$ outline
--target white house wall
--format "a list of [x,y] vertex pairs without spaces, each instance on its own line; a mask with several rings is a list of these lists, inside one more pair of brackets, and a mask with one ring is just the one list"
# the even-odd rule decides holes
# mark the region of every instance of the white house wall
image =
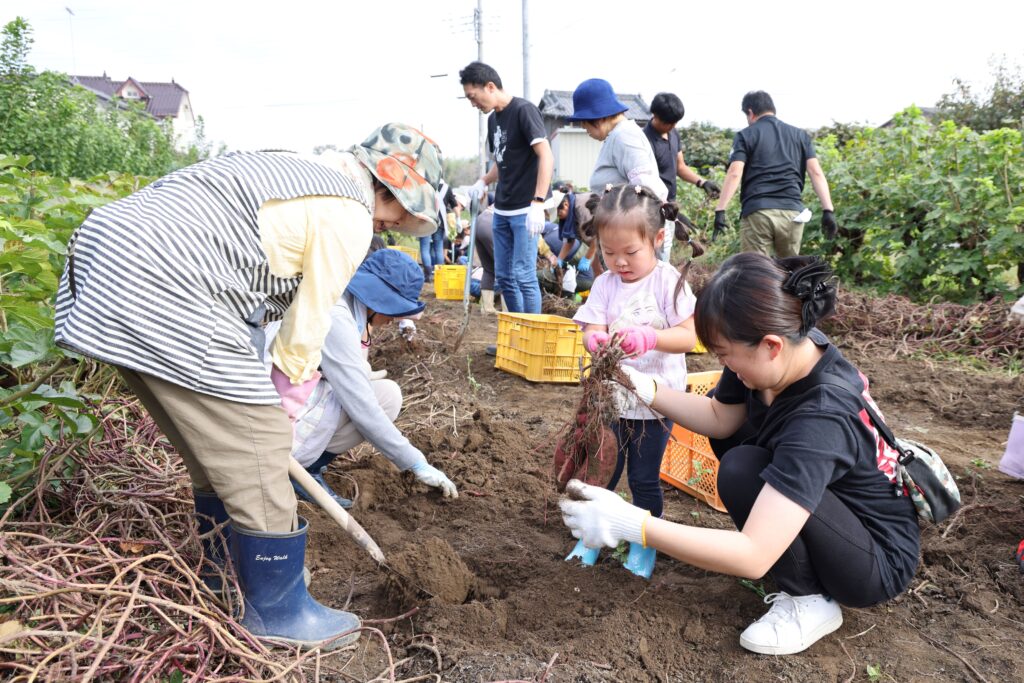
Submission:
[[589,181],[597,159],[602,143],[591,138],[582,128],[563,127],[557,131],[552,142],[553,154],[555,159],[554,180],[571,180],[576,188],[589,188]]

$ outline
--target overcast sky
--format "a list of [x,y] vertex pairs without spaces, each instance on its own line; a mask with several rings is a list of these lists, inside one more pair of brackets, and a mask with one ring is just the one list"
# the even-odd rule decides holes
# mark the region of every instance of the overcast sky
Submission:
[[[208,137],[233,149],[284,148],[307,152],[320,143],[348,147],[385,121],[403,121],[423,128],[449,156],[472,156],[477,150],[477,114],[462,97],[457,71],[478,55],[471,23],[476,0],[288,1],[0,0],[0,21],[22,16],[33,26],[35,43],[29,59],[36,68],[149,81],[175,80],[189,91],[193,109],[206,120]],[[602,1],[564,3],[529,1],[530,99],[538,103],[545,89],[573,90],[585,78],[605,77],[618,92],[640,93],[647,101],[661,89],[678,93],[687,108],[684,123],[704,121],[735,128],[746,125],[738,106],[745,91],[762,88],[773,96],[781,119],[808,128],[840,121],[878,125],[909,104],[932,106],[957,76],[983,88],[990,82],[991,62],[1005,55],[1009,65],[1024,65],[1024,0],[840,2],[814,1],[638,2]],[[483,0],[485,60],[498,70],[509,93],[523,95],[522,6],[518,1]]]

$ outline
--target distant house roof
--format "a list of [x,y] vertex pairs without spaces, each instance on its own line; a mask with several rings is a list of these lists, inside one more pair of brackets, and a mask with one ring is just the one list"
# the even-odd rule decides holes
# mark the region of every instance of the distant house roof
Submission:
[[[539,109],[542,115],[554,118],[565,118],[572,115],[574,110],[572,100],[572,91],[554,90],[545,90],[544,94],[539,105]],[[649,107],[639,94],[626,94],[616,93],[616,97],[624,104],[628,106],[626,113],[627,118],[642,123],[649,121],[651,117]]]
[[[918,107],[923,117],[930,122],[938,115],[939,111],[937,107]],[[895,124],[895,119],[891,118],[879,126],[879,128],[892,128]]]
[[108,101],[120,94],[126,85],[131,84],[139,91],[141,101],[145,102],[147,112],[156,118],[176,117],[179,113],[182,101],[188,97],[188,91],[172,80],[170,83],[160,82],[142,82],[130,77],[123,81],[114,81],[105,74],[101,76],[70,76],[72,83],[79,85],[91,91],[101,99]]

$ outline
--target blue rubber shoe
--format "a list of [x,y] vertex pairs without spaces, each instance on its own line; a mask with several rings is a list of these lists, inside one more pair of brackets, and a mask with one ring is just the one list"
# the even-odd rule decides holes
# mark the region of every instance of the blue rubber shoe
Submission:
[[654,570],[656,559],[656,550],[653,548],[644,548],[641,544],[631,542],[627,558],[623,566],[632,573],[649,580]]
[[229,518],[223,503],[215,492],[201,490],[193,488],[193,495],[199,536],[210,535],[201,539],[205,561],[199,572],[199,576],[212,592],[219,594],[224,590],[223,581],[219,571],[223,569],[228,552],[228,541],[231,531],[230,525],[222,527],[219,534],[210,532],[217,526],[226,522]]
[[581,539],[575,546],[568,556],[564,560],[569,561],[578,558],[583,566],[593,566],[596,562],[600,552],[600,548],[589,548],[583,544]]
[[[339,495],[331,489],[324,478],[323,474],[327,467],[338,455],[331,453],[325,451],[315,462],[305,469],[312,477],[342,508],[347,509],[351,508],[354,504],[352,500]],[[309,502],[315,502],[309,494],[299,485],[294,480],[291,482],[296,495],[302,499]]]
[[232,524],[231,551],[244,601],[244,612],[239,622],[255,637],[310,648],[318,647],[324,650],[331,650],[354,643],[359,637],[360,620],[354,614],[329,608],[319,603],[308,593],[303,578],[304,559],[308,528],[307,520],[299,516],[299,529],[295,532],[277,533],[248,530]]

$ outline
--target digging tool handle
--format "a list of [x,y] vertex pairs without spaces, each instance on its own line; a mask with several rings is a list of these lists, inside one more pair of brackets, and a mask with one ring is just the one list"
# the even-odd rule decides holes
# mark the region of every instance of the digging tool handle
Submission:
[[377,544],[355,519],[350,515],[330,496],[294,458],[290,456],[289,469],[289,475],[315,500],[317,504],[343,528],[346,532],[350,534],[357,544],[368,552],[372,558],[380,564],[385,563],[385,557]]

